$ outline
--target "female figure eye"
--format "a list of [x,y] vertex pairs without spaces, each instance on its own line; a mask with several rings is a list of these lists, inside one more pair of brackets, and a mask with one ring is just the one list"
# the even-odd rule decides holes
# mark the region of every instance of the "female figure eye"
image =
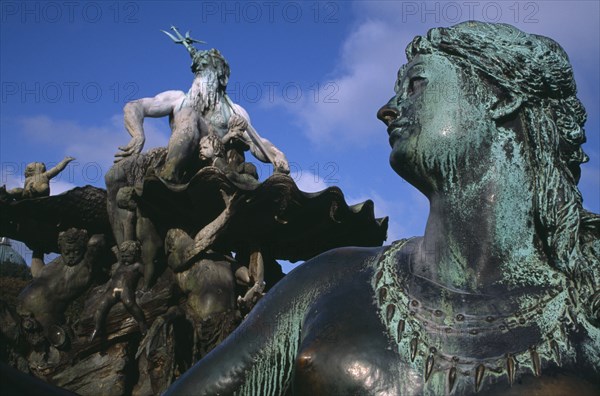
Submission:
[[417,77],[412,77],[409,81],[407,92],[409,96],[419,92],[427,85],[427,79],[423,77],[415,76]]

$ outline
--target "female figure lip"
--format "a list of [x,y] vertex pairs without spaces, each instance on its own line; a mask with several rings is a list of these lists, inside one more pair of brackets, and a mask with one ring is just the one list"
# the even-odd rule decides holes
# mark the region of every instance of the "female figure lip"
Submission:
[[393,145],[397,140],[402,139],[408,137],[409,133],[408,128],[408,124],[407,124],[400,125],[394,125],[389,127],[391,128],[388,128],[390,146],[394,146]]
[[398,118],[393,121],[389,123],[387,129],[388,135],[390,135],[397,129],[403,129],[407,127],[411,124],[408,119],[402,118]]

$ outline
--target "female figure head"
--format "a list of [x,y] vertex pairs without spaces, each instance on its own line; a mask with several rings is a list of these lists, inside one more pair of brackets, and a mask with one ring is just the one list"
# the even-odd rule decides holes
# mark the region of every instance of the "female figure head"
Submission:
[[[510,25],[475,22],[467,22],[448,28],[431,29],[425,37],[416,37],[406,49],[409,63],[400,70],[395,96],[377,115],[387,124],[393,149],[390,161],[394,169],[426,194],[439,187],[441,177],[448,183],[456,179],[456,171],[473,171],[477,176],[479,164],[484,163],[492,140],[516,139],[523,161],[519,170],[527,173],[528,189],[533,192],[533,219],[551,264],[582,285],[587,299],[596,294],[599,274],[598,251],[598,233],[600,217],[583,209],[581,194],[577,187],[580,175],[580,164],[589,160],[580,146],[586,141],[583,126],[587,115],[577,96],[572,68],[565,52],[557,43],[546,37],[525,33]],[[442,75],[447,86],[452,86],[450,80],[458,78],[458,91],[443,91],[438,83],[435,93],[429,92],[427,71],[418,71],[421,63],[436,71],[434,79]],[[422,124],[421,120],[436,120],[441,109],[444,122]],[[454,132],[455,140],[440,144],[440,139]],[[435,134],[438,144],[427,144],[428,135]],[[437,103],[432,98],[433,93],[441,98]],[[463,130],[452,130],[453,125],[459,125]],[[513,153],[505,152],[504,156],[509,158]],[[425,101],[419,98],[428,95]]]

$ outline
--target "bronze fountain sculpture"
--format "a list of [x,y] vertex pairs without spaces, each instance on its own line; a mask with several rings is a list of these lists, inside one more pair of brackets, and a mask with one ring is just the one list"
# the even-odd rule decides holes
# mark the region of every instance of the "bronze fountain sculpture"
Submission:
[[[10,304],[0,299],[0,371],[3,390],[20,394],[64,394],[70,391],[81,394],[134,395],[162,394],[174,380],[228,336],[269,289],[285,276],[276,260],[306,260],[337,246],[380,246],[386,238],[387,218],[375,219],[372,201],[348,206],[340,189],[333,186],[315,194],[301,192],[290,175],[286,156],[255,132],[244,109],[230,101],[225,91],[230,67],[218,50],[197,51],[191,44],[196,41],[173,30],[192,56],[194,79],[189,93],[170,91],[128,103],[124,108],[126,128],[132,139],[116,156],[116,162],[105,176],[107,190],[91,186],[77,187],[57,196],[49,196],[48,181],[68,164],[70,156],[48,172],[39,162],[27,168],[27,182],[34,195],[0,187],[0,234],[26,243],[35,252],[31,270],[33,279]],[[168,146],[140,153],[144,142],[143,118],[169,115],[172,136]],[[257,159],[272,163],[275,174],[260,182],[255,166],[245,161],[245,151],[250,151]],[[61,256],[45,265],[44,253],[59,252]]]
[[[568,56],[555,41],[502,24],[467,22],[452,27],[433,29],[412,41],[406,51],[409,62],[400,68],[393,98],[376,114],[387,125],[393,169],[429,199],[430,211],[424,235],[382,246],[388,220],[374,218],[372,202],[348,207],[340,190],[333,187],[316,194],[302,193],[288,175],[287,159],[274,145],[255,134],[245,111],[224,94],[230,68],[218,50],[196,51],[188,34],[169,37],[186,47],[193,59],[194,82],[189,92],[169,91],[125,105],[125,123],[132,140],[118,152],[116,163],[106,176],[107,191],[86,185],[56,196],[17,197],[0,188],[0,234],[26,242],[36,253],[32,283],[21,292],[17,308],[0,302],[0,373],[14,392],[65,394],[64,388],[81,394],[286,395],[296,394],[339,395],[598,394],[600,390],[600,216],[584,209],[578,187],[580,164],[588,160],[582,149],[586,113],[578,99]],[[144,142],[143,117],[169,115],[173,134],[168,147],[140,153]],[[274,165],[276,173],[260,183],[254,167],[243,159],[245,150]],[[310,260],[284,277],[275,259]],[[45,266],[43,252],[59,252],[63,255]],[[19,375],[13,368],[28,372],[49,384]]]
[[580,164],[588,159],[583,152],[585,111],[576,96],[576,88],[568,58],[560,46],[549,38],[521,32],[510,25],[467,22],[448,28],[431,29],[425,37],[416,37],[407,48],[408,63],[399,70],[394,96],[377,114],[386,125],[392,150],[390,161],[394,170],[429,198],[430,212],[424,236],[398,241],[384,248],[340,248],[316,257],[288,275],[263,298],[243,324],[225,341],[180,378],[166,393],[206,395],[354,394],[383,395],[456,394],[598,394],[600,373],[600,260],[600,217],[583,209],[577,185]]

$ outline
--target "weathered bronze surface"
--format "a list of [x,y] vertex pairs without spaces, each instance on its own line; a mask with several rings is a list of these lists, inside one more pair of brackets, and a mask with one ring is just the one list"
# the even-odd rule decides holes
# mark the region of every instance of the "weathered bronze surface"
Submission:
[[572,70],[565,52],[552,39],[522,32],[508,25],[467,22],[448,28],[433,29],[424,37],[416,37],[406,50],[409,63],[400,69],[394,96],[377,114],[386,125],[392,150],[390,161],[395,171],[425,194],[431,203],[425,236],[398,241],[385,248],[340,248],[316,257],[286,276],[261,300],[247,319],[228,339],[188,371],[169,390],[167,394],[224,395],[341,394],[395,395],[448,394],[598,394],[600,390],[600,286],[600,217],[583,209],[577,185],[580,164],[588,159],[583,152],[585,111],[577,98]]
[[[106,175],[107,191],[88,186],[54,196],[18,196],[0,189],[0,233],[27,243],[34,251],[31,284],[20,293],[16,308],[0,302],[1,358],[11,366],[79,394],[123,394],[272,395],[295,394],[335,395],[600,394],[600,215],[585,211],[577,185],[580,164],[588,160],[583,151],[585,112],[577,97],[572,70],[565,52],[552,39],[525,33],[508,25],[468,22],[449,28],[432,29],[425,37],[416,37],[407,49],[408,63],[399,70],[394,97],[377,112],[388,131],[393,169],[430,199],[430,213],[424,235],[379,247],[385,238],[387,219],[374,219],[372,201],[349,207],[337,187],[313,194],[302,193],[287,174],[287,158],[253,130],[244,111],[224,95],[230,68],[218,50],[197,51],[190,36],[171,36],[189,49],[195,80],[189,93],[171,91],[127,104],[124,115],[131,142],[119,150],[118,161]],[[144,142],[143,117],[172,116],[170,146],[140,153]],[[272,162],[278,172],[261,183],[244,156],[249,149],[259,159]],[[9,391],[58,393],[62,390],[14,376]],[[276,259],[310,260],[284,277]],[[62,253],[46,266],[43,252]],[[0,365],[2,378],[13,375],[11,367]]]
[[[319,193],[302,193],[287,174],[287,160],[283,154],[253,131],[246,113],[224,95],[230,68],[217,50],[192,51],[195,79],[189,94],[171,92],[129,103],[125,108],[125,120],[133,141],[118,154],[119,161],[105,175],[107,190],[87,186],[49,197],[48,180],[68,163],[69,157],[48,172],[38,162],[28,170],[25,189],[33,194],[0,188],[0,234],[25,242],[34,251],[31,268],[32,282],[8,303],[0,300],[0,359],[11,366],[0,366],[3,392],[61,394],[61,389],[33,381],[27,385],[20,375],[5,381],[13,367],[55,385],[83,395],[143,395],[163,393],[174,380],[225,339],[284,274],[276,259],[305,260],[332,248],[349,245],[380,246],[386,237],[387,218],[375,219],[372,201],[348,207],[339,188],[329,188]],[[173,134],[169,146],[139,153],[143,140],[142,118],[157,115],[156,109],[172,118]],[[245,161],[246,150],[274,165],[276,173],[263,182],[259,181],[255,166]],[[56,251],[62,255],[46,265],[43,254]]]

